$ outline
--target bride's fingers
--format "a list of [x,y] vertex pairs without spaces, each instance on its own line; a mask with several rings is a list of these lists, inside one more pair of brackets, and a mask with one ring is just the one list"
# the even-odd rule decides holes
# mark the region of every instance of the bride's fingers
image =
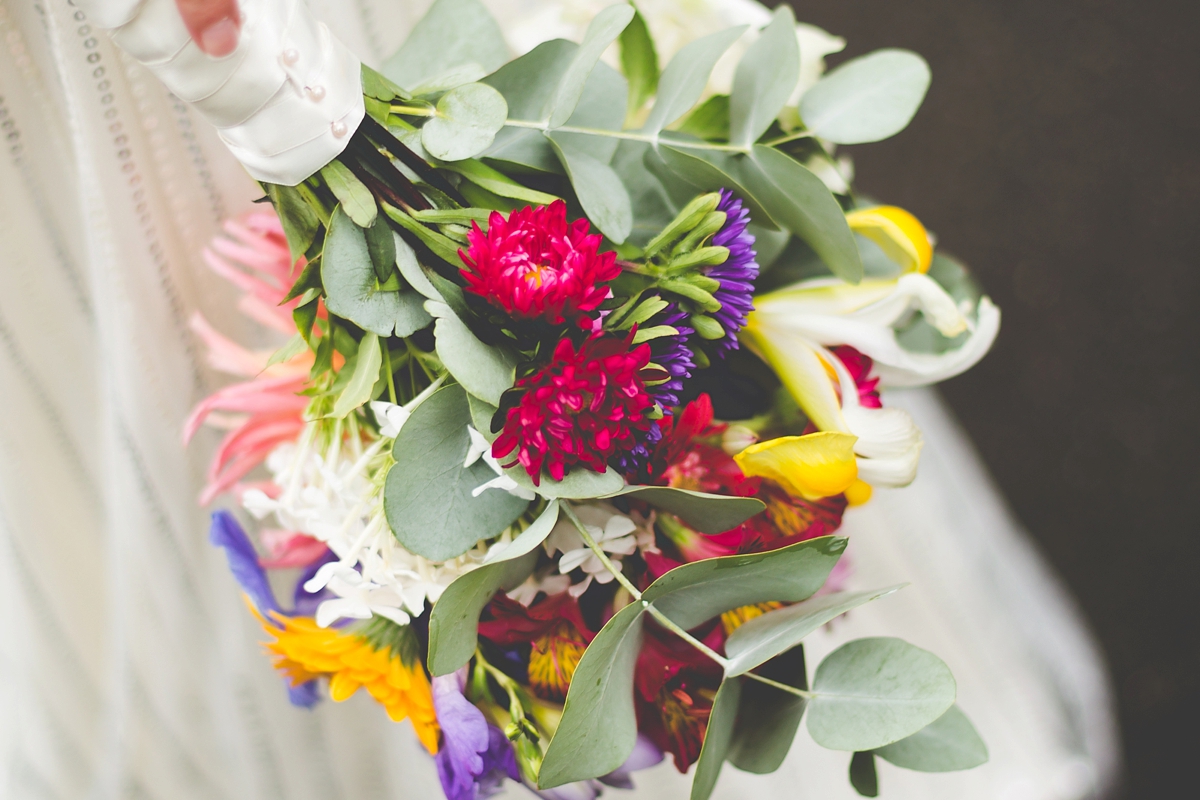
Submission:
[[237,46],[241,19],[236,0],[175,0],[176,4],[188,31],[201,50],[211,56],[220,57],[230,54]]

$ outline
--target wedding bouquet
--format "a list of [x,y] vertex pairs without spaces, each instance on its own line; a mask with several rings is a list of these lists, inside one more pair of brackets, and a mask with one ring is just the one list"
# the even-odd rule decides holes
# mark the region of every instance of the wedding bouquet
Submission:
[[[856,196],[835,145],[875,141],[899,132],[916,112],[930,80],[922,58],[887,49],[847,62],[824,76],[801,58],[802,29],[782,5],[746,48],[745,25],[686,41],[662,69],[648,22],[630,3],[599,10],[579,43],[552,39],[513,61],[497,24],[476,0],[438,0],[382,74],[363,68],[367,116],[340,157],[297,186],[264,185],[272,207],[230,222],[205,257],[243,291],[242,310],[291,339],[272,354],[251,352],[195,319],[216,368],[247,378],[205,399],[186,424],[188,439],[206,422],[229,429],[214,457],[202,503],[229,492],[259,525],[256,545],[230,510],[214,513],[211,540],[224,549],[294,703],[310,707],[326,692],[337,702],[364,688],[396,722],[408,718],[435,762],[448,799],[485,797],[511,778],[548,797],[591,797],[670,754],[681,773],[694,766],[692,798],[708,798],[724,762],[758,774],[779,768],[803,719],[817,744],[852,754],[849,778],[862,795],[876,795],[875,757],[925,772],[972,768],[986,760],[986,748],[955,702],[955,679],[937,656],[892,637],[849,641],[808,673],[802,639],[838,616],[901,588],[844,591],[839,526],[847,506],[869,502],[873,486],[904,486],[914,478],[922,439],[906,412],[883,407],[878,387],[928,384],[968,369],[991,347],[1000,314],[909,212]],[[744,49],[727,86],[714,91],[709,75],[734,44]],[[619,70],[601,59],[615,44]]]

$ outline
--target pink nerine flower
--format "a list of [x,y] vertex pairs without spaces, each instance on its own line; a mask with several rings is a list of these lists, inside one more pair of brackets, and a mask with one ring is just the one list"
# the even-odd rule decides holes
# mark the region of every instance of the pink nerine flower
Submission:
[[603,284],[616,278],[620,272],[614,251],[598,252],[602,237],[598,234],[588,234],[589,224],[585,218],[567,224],[565,202],[558,200],[548,206],[528,207],[513,212],[507,217],[493,211],[486,234],[475,223],[468,237],[471,246],[458,254],[468,268],[462,270],[468,289],[516,317],[545,320],[554,325],[598,308],[610,292]]
[[559,341],[550,363],[539,372],[517,382],[517,388],[526,390],[518,405],[508,411],[503,431],[493,444],[492,454],[499,459],[516,451],[517,455],[510,465],[519,462],[537,485],[543,466],[554,480],[561,480],[568,468],[579,465],[602,473],[613,456],[633,450],[642,442],[653,423],[648,414],[655,404],[644,383],[642,373],[649,365],[650,349],[646,343],[630,349],[632,337],[623,340],[596,336],[584,342],[577,352],[570,339]]

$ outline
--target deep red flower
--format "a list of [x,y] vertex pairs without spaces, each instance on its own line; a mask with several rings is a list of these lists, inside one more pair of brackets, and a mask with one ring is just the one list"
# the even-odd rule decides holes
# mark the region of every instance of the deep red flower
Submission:
[[575,598],[564,592],[547,598],[527,608],[500,593],[490,604],[492,619],[478,623],[479,634],[501,646],[527,643],[531,645],[527,668],[529,684],[537,696],[550,701],[562,701],[565,697],[575,670],[587,645],[594,637],[584,621]]
[[[717,664],[682,640],[651,625],[647,625],[635,672],[635,701],[639,730],[665,752],[672,753],[676,768],[684,774],[699,755],[715,695],[723,675]],[[714,628],[714,634],[721,629],[719,625]],[[719,644],[715,639],[710,645]]]
[[508,466],[519,462],[537,485],[543,466],[554,480],[561,480],[568,469],[579,465],[602,473],[613,456],[636,448],[654,422],[647,415],[655,404],[645,385],[643,372],[648,368],[651,352],[647,343],[631,348],[632,335],[624,340],[599,335],[585,341],[577,351],[571,341],[565,338],[558,343],[550,363],[536,374],[518,381],[516,387],[525,391],[517,406],[508,410],[503,430],[492,446],[492,454],[499,460],[516,451],[516,457]]
[[558,200],[548,206],[528,207],[514,211],[506,218],[497,212],[491,214],[486,234],[475,223],[468,235],[469,247],[458,254],[468,268],[461,270],[469,289],[515,317],[545,320],[556,325],[597,308],[610,292],[603,284],[617,277],[621,271],[613,251],[599,252],[602,236],[590,233],[586,218],[567,223],[565,202]]
[[882,405],[878,389],[879,378],[870,378],[870,373],[873,366],[873,360],[853,347],[845,345],[830,348],[833,353],[846,367],[857,386],[860,405],[867,408],[881,408]]

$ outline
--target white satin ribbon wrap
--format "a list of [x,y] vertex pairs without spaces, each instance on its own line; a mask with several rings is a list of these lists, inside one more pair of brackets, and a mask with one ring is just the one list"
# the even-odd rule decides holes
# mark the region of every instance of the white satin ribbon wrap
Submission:
[[292,186],[304,180],[341,153],[364,116],[359,60],[316,19],[303,0],[239,0],[242,22],[238,46],[230,55],[216,59],[202,52],[187,32],[173,0],[75,0],[96,24],[111,29],[114,42],[153,72],[176,96],[192,104],[218,129],[220,137],[256,180]]

